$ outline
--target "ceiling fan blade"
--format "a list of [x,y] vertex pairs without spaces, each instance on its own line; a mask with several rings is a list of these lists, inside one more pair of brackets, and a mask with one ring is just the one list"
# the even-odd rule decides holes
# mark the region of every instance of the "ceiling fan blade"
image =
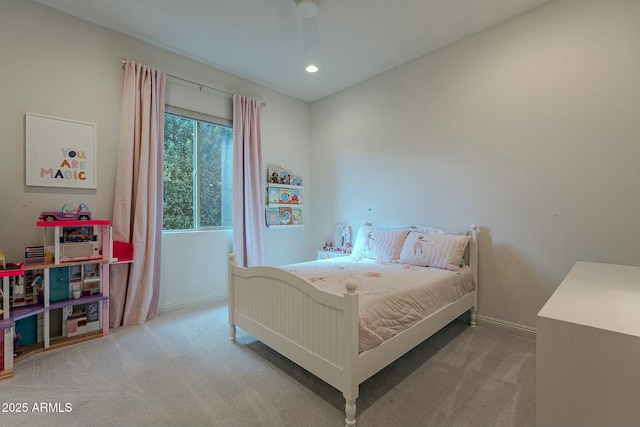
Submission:
[[321,45],[320,36],[317,24],[316,17],[311,17],[309,18],[302,18],[303,44],[304,49],[308,49],[319,46]]

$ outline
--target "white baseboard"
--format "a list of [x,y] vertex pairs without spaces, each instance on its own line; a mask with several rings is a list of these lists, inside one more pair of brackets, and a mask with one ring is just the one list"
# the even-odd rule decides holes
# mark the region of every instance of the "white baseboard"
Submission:
[[507,332],[527,338],[534,339],[536,338],[537,329],[531,327],[515,323],[493,318],[481,315],[477,315],[477,324],[486,327]]
[[212,303],[216,303],[226,301],[228,300],[228,295],[226,292],[217,294],[194,298],[189,299],[187,300],[175,301],[161,305],[159,307],[159,311],[165,311],[177,309],[181,308],[185,306],[203,302]]

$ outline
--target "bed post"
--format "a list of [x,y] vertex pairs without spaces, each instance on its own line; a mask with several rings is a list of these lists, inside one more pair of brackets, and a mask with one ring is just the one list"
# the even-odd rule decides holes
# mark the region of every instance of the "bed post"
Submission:
[[232,342],[236,342],[236,328],[233,316],[235,308],[234,307],[234,268],[236,264],[235,258],[235,254],[231,253],[229,256],[228,271],[228,310],[230,330],[230,338]]
[[474,305],[470,312],[470,326],[475,327],[477,323],[477,314],[478,300],[479,288],[478,265],[478,243],[477,238],[478,226],[475,224],[470,224],[470,230],[471,238],[469,244],[469,264],[472,270],[473,274],[476,284],[476,289],[474,299]]
[[355,427],[356,423],[356,401],[359,391],[358,369],[359,335],[359,298],[356,292],[357,284],[354,279],[348,279],[345,285],[347,291],[344,295],[345,304],[344,307],[344,313],[346,328],[344,332],[344,354],[345,358],[343,395],[345,399],[345,427]]

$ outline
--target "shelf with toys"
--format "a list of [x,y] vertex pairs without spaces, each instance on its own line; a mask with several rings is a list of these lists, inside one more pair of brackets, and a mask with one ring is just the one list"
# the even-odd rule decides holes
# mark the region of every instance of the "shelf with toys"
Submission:
[[326,239],[322,250],[318,250],[317,260],[343,257],[351,255],[353,247],[352,248],[353,241],[352,230],[350,226],[346,224],[337,224],[334,228],[332,238],[330,239]]
[[[109,264],[133,262],[133,247],[130,243],[113,241],[110,221],[99,219],[52,219],[46,211],[35,224],[44,230],[44,246],[25,247],[25,262],[20,264],[20,268],[11,270],[0,270],[2,281],[2,310],[0,314],[0,348],[0,380],[12,378],[14,363],[32,354],[109,335]],[[89,212],[83,211],[83,218],[91,218]]]
[[302,201],[302,179],[290,171],[279,166],[268,165],[266,196],[265,219],[267,228],[291,228],[303,226],[302,213],[303,208]]
[[2,303],[0,306],[0,381],[9,378],[13,375],[13,358],[8,356],[13,355],[14,343],[13,320],[10,314],[11,309],[9,300],[10,290],[10,281],[24,274],[24,264],[20,263],[5,263],[4,253],[0,251],[1,264],[0,275],[1,280],[0,293],[0,298],[2,298]]

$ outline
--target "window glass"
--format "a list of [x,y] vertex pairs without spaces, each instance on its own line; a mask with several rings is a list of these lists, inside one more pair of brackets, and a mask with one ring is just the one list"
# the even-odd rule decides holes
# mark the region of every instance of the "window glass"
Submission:
[[163,226],[163,230],[193,230],[217,228],[231,229],[232,156],[233,130],[228,122],[208,116],[167,107],[168,112],[165,112]]

